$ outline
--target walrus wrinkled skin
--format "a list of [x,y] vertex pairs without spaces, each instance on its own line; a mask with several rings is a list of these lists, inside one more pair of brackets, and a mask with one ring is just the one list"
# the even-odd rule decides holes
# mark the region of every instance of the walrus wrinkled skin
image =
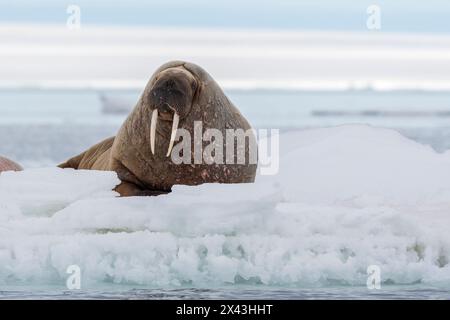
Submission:
[[0,173],[6,171],[22,171],[23,169],[21,166],[13,161],[6,158],[0,156]]
[[[197,185],[205,183],[254,183],[257,166],[249,161],[249,143],[245,147],[245,164],[208,164],[204,162],[197,164],[175,164],[168,155],[171,149],[171,138],[174,127],[186,129],[194,138],[194,121],[202,121],[203,131],[208,128],[221,130],[225,141],[226,129],[237,129],[250,130],[251,126],[234,105],[228,99],[218,85],[207,72],[195,64],[179,61],[173,61],[165,64],[158,69],[149,81],[135,107],[122,126],[116,136],[105,140],[59,166],[65,168],[116,171],[122,183],[114,189],[122,196],[143,196],[164,194],[170,192],[173,185]],[[194,139],[192,139],[191,154],[194,150]],[[250,140],[256,141],[252,132]],[[209,143],[203,142],[203,147]]]

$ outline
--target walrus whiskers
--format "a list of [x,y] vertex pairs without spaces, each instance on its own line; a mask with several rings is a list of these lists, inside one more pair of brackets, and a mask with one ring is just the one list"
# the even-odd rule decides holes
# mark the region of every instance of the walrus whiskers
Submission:
[[156,128],[158,115],[158,111],[156,108],[154,111],[153,109],[151,120],[150,134],[150,138],[151,150],[152,154],[154,154],[156,135]]
[[179,121],[179,115],[176,113],[174,113],[173,122],[172,128],[170,141],[168,151],[166,157],[169,157],[171,153],[174,143],[178,127]]

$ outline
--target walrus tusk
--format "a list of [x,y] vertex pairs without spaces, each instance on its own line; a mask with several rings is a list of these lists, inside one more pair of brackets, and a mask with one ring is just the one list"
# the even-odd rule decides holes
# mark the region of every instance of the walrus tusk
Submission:
[[168,157],[171,153],[175,139],[178,127],[179,121],[179,115],[176,113],[174,113],[173,122],[172,128],[170,141],[168,151],[166,157]]
[[155,152],[155,148],[156,132],[156,128],[158,115],[158,111],[156,108],[152,113],[151,123],[150,132],[150,137],[151,151],[153,155]]

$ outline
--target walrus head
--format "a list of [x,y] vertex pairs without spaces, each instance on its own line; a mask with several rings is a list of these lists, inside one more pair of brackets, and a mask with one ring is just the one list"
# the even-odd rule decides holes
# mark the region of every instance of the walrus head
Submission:
[[[257,164],[249,162],[249,146],[245,147],[247,161],[241,164],[231,163],[219,163],[209,164],[205,162],[197,163],[173,163],[170,152],[175,152],[174,143],[184,137],[179,136],[180,131],[188,132],[190,137],[194,137],[194,123],[202,122],[203,130],[214,129],[225,137],[227,129],[240,129],[244,131],[250,131],[251,127],[244,117],[225,95],[219,86],[206,71],[194,64],[181,61],[173,61],[165,64],[158,69],[150,79],[134,109],[121,128],[114,141],[112,149],[112,169],[116,171],[122,181],[129,181],[145,189],[170,191],[172,186],[177,184],[194,185],[208,182],[231,183],[254,182]],[[190,151],[183,150],[183,156],[194,156],[195,143],[194,139],[188,143],[192,146]],[[252,131],[249,137],[250,143],[257,143]],[[201,141],[202,147],[208,146],[207,142]]]
[[193,74],[184,68],[178,68],[169,68],[160,72],[156,77],[149,94],[148,103],[154,107],[159,111],[161,117],[166,120],[170,120],[171,113],[174,113],[183,118],[190,112],[195,93],[198,86],[198,82]]
[[150,144],[153,155],[155,151],[156,131],[158,120],[167,121],[172,121],[172,126],[169,144],[166,156],[169,156],[172,150],[180,119],[182,120],[188,116],[191,110],[196,90],[198,86],[198,82],[193,74],[184,68],[175,67],[166,69],[156,75],[155,80],[147,97],[148,104],[153,109],[151,118],[150,137]]

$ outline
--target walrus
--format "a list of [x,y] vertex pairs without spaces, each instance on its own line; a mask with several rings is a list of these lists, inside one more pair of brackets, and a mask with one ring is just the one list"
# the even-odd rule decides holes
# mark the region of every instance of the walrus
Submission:
[[[97,144],[80,154],[59,165],[62,168],[115,171],[122,183],[114,189],[122,196],[149,196],[169,193],[174,185],[197,185],[205,183],[254,183],[257,167],[256,161],[251,161],[256,139],[249,123],[223,92],[219,86],[207,72],[197,65],[182,61],[172,61],[163,65],[153,74],[136,104],[115,137],[111,137]],[[225,137],[229,129],[242,130],[247,133],[245,146],[233,146],[233,151],[245,153],[245,162],[236,163],[236,154],[231,162],[221,163],[217,161],[212,164],[203,159],[201,163],[174,163],[171,152],[175,152],[174,143],[181,138],[180,132],[184,129],[191,137],[195,136],[195,122],[202,124],[204,130],[211,128],[217,130]],[[184,150],[179,154],[193,158],[195,152],[195,140],[191,144],[190,154]],[[205,148],[209,141],[202,141],[200,147]]]
[[0,173],[6,171],[22,171],[23,169],[20,165],[13,161],[4,157],[0,156]]

